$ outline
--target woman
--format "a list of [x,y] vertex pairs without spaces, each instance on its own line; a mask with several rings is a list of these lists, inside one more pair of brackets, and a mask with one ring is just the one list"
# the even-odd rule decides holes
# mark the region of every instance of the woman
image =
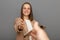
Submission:
[[[26,2],[22,5],[21,10],[21,17],[17,17],[14,24],[14,28],[17,33],[16,40],[30,40],[29,37],[29,36],[33,37],[30,39],[35,40],[49,40],[49,39],[43,28],[45,27],[41,27],[41,24],[39,27],[39,23],[35,20],[34,20],[33,16],[32,7],[30,3]],[[26,26],[25,21],[26,19],[30,20],[33,27],[32,33],[31,31],[27,36],[24,37],[24,33],[26,33],[28,31]]]

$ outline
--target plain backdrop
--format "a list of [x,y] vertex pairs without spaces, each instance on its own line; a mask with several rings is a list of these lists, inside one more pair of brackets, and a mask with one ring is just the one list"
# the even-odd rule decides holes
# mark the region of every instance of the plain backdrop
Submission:
[[13,25],[15,18],[20,16],[20,12],[21,6],[24,2],[30,2],[32,6],[33,10],[34,18],[40,23],[46,26],[45,32],[46,31],[50,39],[51,40],[60,40],[60,0],[0,0],[0,40],[15,40],[16,36],[16,31],[15,33]]

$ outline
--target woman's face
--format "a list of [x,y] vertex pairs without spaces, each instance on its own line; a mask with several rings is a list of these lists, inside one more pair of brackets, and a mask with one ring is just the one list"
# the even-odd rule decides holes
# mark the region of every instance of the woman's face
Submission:
[[24,4],[23,9],[23,15],[25,16],[29,16],[30,12],[30,5],[28,4]]

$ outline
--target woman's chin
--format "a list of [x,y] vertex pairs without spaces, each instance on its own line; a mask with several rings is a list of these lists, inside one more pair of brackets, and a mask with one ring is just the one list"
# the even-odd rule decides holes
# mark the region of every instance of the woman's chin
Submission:
[[30,14],[28,13],[24,13],[24,15],[28,16]]

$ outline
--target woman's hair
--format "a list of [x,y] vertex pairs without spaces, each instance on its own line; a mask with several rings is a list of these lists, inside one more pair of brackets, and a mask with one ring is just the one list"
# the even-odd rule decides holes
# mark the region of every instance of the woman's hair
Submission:
[[[23,6],[26,4],[30,5],[30,12],[29,17],[30,21],[33,21],[33,13],[31,4],[28,2],[26,2],[22,4],[21,9],[21,17],[23,20],[23,15],[24,17],[23,12]],[[43,29],[45,28],[43,25],[39,26]]]
[[30,5],[30,13],[28,17],[29,17],[30,21],[33,21],[33,13],[31,4],[28,2],[26,2],[22,4],[21,11],[21,17],[23,20],[23,6],[26,4]]

